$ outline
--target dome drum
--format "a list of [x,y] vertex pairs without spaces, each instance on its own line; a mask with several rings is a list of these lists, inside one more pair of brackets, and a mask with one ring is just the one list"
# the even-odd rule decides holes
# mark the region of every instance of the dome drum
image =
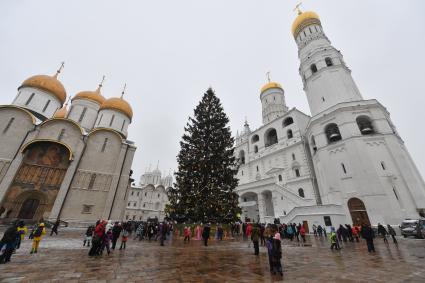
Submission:
[[311,11],[307,11],[307,12],[300,13],[296,19],[294,21],[292,25],[292,31],[294,38],[297,38],[298,34],[306,27],[312,25],[317,25],[321,26],[320,18],[319,17],[317,13]]

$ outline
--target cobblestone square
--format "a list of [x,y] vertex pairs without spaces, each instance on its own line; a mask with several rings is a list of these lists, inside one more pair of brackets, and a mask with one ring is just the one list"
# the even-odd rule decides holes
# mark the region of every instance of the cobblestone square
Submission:
[[328,240],[309,237],[306,246],[299,246],[297,242],[283,241],[283,255],[284,277],[270,275],[266,248],[261,246],[259,258],[254,255],[252,245],[248,247],[249,242],[240,239],[219,241],[211,240],[209,247],[203,247],[201,241],[192,240],[189,244],[185,244],[181,238],[168,239],[164,247],[159,246],[159,242],[137,241],[130,239],[125,251],[114,250],[109,256],[105,253],[100,257],[89,257],[87,248],[82,246],[82,230],[59,230],[59,236],[47,236],[42,240],[38,254],[29,255],[31,241],[26,239],[9,264],[0,265],[0,282],[151,282],[425,282],[424,264],[425,252],[425,240],[399,239],[399,246],[384,244],[381,238],[376,239],[376,254],[368,254],[365,242],[345,244],[341,251],[330,251]]

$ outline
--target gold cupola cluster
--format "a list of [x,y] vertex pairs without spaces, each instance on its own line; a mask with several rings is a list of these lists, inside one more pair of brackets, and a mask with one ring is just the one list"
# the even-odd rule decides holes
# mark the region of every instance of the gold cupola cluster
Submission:
[[310,25],[315,24],[321,25],[320,19],[318,14],[312,11],[308,11],[304,12],[298,9],[298,15],[294,21],[292,25],[292,33],[295,38],[296,38],[301,31],[302,30],[306,27]]
[[[61,103],[63,107],[57,110],[54,115],[55,118],[65,118],[67,114],[67,103],[65,103],[67,96],[66,91],[62,83],[57,78],[63,67],[63,62],[61,67],[54,76],[44,75],[39,75],[33,76],[25,80],[20,86],[18,90],[23,87],[33,87],[50,93],[56,97]],[[124,90],[121,97],[114,97],[107,99],[101,94],[101,89],[104,78],[95,91],[82,91],[76,94],[72,99],[72,101],[80,99],[87,100],[97,103],[100,107],[100,109],[110,109],[119,111],[128,116],[131,120],[133,116],[133,112],[130,104],[123,98]]]

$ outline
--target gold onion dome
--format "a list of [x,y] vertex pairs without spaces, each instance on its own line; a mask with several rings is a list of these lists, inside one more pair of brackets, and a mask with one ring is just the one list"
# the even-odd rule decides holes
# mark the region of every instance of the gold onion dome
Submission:
[[264,91],[268,90],[272,88],[277,88],[282,89],[282,87],[279,83],[273,82],[268,82],[268,83],[264,85],[261,89],[261,93],[266,92]]
[[57,110],[54,115],[53,118],[65,118],[67,114],[68,110],[67,112],[67,102],[63,107]]
[[128,116],[131,120],[133,116],[133,112],[131,107],[130,104],[121,97],[120,98],[116,97],[106,99],[101,106],[100,109],[108,109],[117,110],[123,113]]
[[73,102],[76,99],[86,99],[91,100],[101,105],[105,102],[106,99],[103,97],[100,91],[100,87],[102,86],[100,86],[94,91],[82,91],[76,94],[72,99]]
[[18,89],[19,89],[23,87],[31,87],[43,90],[48,92],[52,94],[61,101],[61,105],[62,104],[66,101],[66,92],[64,87],[60,81],[57,78],[58,73],[57,72],[54,76],[44,75],[36,75],[29,78],[24,81]]
[[105,102],[106,99],[103,97],[100,91],[103,85],[104,79],[105,81],[105,76],[103,76],[102,80],[98,87],[95,91],[82,91],[76,94],[72,99],[72,101],[76,99],[86,99],[91,100],[101,105]]
[[308,11],[304,12],[298,11],[298,15],[296,19],[294,21],[292,25],[292,33],[296,38],[298,34],[304,27],[305,27],[311,24],[320,24],[320,19],[318,14],[312,11]]

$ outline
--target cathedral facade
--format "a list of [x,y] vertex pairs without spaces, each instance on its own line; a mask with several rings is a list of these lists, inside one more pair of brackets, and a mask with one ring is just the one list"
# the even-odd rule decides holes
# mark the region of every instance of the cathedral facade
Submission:
[[127,130],[133,115],[131,107],[121,96],[105,99],[101,93],[101,83],[95,91],[82,91],[75,95],[69,108],[66,102],[67,98],[66,90],[58,79],[59,70],[54,76],[38,75],[29,78],[22,83],[11,105],[0,105],[0,209],[2,219],[8,221],[19,218],[29,221],[37,221],[42,218],[52,220],[60,219],[72,223],[94,222],[99,219],[112,219],[121,220],[124,216],[126,195],[129,184],[132,161],[136,148],[133,142],[127,140]]
[[377,100],[363,98],[340,51],[334,48],[324,32],[319,16],[314,12],[299,12],[292,26],[292,32],[297,45],[300,62],[299,71],[310,108],[311,117],[294,108],[288,109],[285,103],[285,94],[281,85],[270,81],[261,89],[260,98],[262,105],[263,125],[253,132],[245,122],[244,131],[236,137],[235,155],[240,160],[238,193],[240,197],[239,201],[243,211],[242,220],[249,221],[273,222],[276,218],[285,223],[291,222],[302,223],[308,227],[313,225],[332,226],[349,223],[359,224],[366,223],[374,225],[381,223],[397,225],[405,218],[425,217],[425,185],[423,179],[397,131],[386,108]]
[[125,219],[128,220],[143,221],[154,220],[163,221],[165,217],[165,207],[168,202],[168,197],[167,193],[173,185],[173,178],[171,174],[163,177],[161,171],[157,168],[152,171],[148,170],[141,176],[139,185],[132,185],[128,195],[126,211],[125,212]]

